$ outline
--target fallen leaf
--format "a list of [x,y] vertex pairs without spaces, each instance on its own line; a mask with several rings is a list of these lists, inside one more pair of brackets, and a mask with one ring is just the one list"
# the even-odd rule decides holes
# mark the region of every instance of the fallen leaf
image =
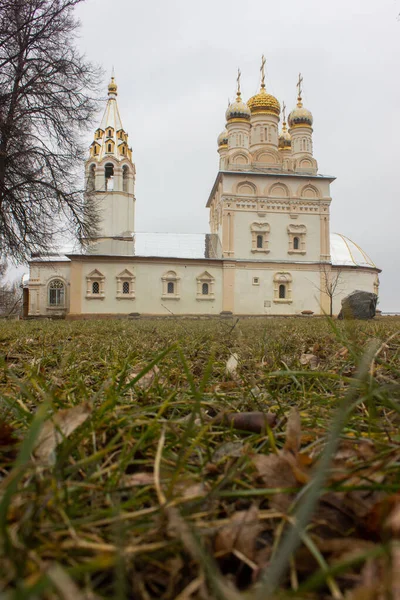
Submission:
[[239,358],[237,353],[232,353],[226,363],[226,373],[231,376],[233,377],[237,376],[238,360]]
[[197,498],[204,497],[207,492],[205,485],[201,481],[196,483],[192,483],[188,485],[185,485],[183,490],[182,497],[187,500]]
[[123,487],[134,487],[139,486],[154,485],[154,474],[147,472],[140,472],[130,475],[125,475],[121,478],[120,482]]
[[0,448],[2,457],[9,461],[14,459],[17,454],[17,449],[18,439],[16,436],[16,430],[10,425],[4,421],[0,419]]
[[212,457],[213,462],[217,463],[227,457],[232,458],[230,457],[236,458],[242,456],[244,448],[243,444],[240,440],[239,442],[228,442],[224,443],[217,448],[214,453]]
[[[307,455],[303,455],[299,454],[301,439],[301,429],[300,416],[297,409],[293,408],[289,415],[286,430],[286,441],[283,449],[276,454],[262,455],[254,455],[253,462],[260,476],[268,488],[296,488],[304,484],[308,483],[310,477],[308,470],[309,461]],[[269,502],[271,507],[283,511],[287,511],[294,498],[294,494],[280,492],[270,497]]]
[[307,353],[303,353],[300,358],[300,363],[303,365],[309,365],[311,370],[316,370],[318,367],[318,357],[313,354]]
[[216,416],[213,423],[229,426],[239,430],[248,431],[256,433],[265,433],[268,427],[272,427],[276,424],[277,418],[274,413],[254,412],[244,412],[240,413],[222,413]]
[[45,422],[38,436],[33,452],[34,458],[43,463],[50,463],[54,462],[54,452],[56,448],[63,440],[71,435],[80,425],[86,421],[92,410],[88,401],[69,409],[64,409],[57,412]]
[[[156,364],[152,369],[140,378],[134,385],[134,386],[143,390],[147,390],[149,389],[160,372],[160,371]],[[138,376],[142,369],[134,370],[130,372],[126,379],[126,383],[130,383],[132,381]]]
[[284,447],[284,451],[292,453],[296,458],[299,452],[301,444],[301,424],[299,411],[295,408],[292,408],[289,414],[286,429],[286,435]]
[[[291,466],[285,457],[279,454],[272,454],[266,455],[258,454],[253,457],[253,463],[257,470],[258,474],[263,480],[265,487],[272,489],[287,488],[298,488],[299,484],[294,474]],[[288,510],[294,498],[294,494],[283,492],[278,492],[269,497],[269,503],[271,508],[284,512]]]
[[246,511],[239,511],[233,514],[228,524],[223,526],[218,532],[215,539],[215,550],[217,553],[226,554],[233,552],[235,550],[242,554],[251,561],[254,561],[256,550],[256,544],[257,538],[263,528],[260,521],[257,507],[253,505]]

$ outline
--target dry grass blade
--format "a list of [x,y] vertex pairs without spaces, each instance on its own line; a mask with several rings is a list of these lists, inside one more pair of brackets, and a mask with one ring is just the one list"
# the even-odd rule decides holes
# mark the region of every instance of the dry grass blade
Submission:
[[77,586],[66,571],[58,564],[52,564],[47,570],[47,575],[57,590],[62,600],[85,600],[85,596],[82,594]]

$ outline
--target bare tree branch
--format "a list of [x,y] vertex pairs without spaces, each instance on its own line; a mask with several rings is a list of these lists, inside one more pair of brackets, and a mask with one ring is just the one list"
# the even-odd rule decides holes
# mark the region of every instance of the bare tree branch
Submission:
[[15,260],[23,261],[32,252],[48,251],[54,244],[54,238],[58,231],[70,226],[70,232],[79,237],[89,237],[96,233],[98,222],[98,211],[93,199],[84,200],[81,166],[87,150],[82,145],[81,135],[91,123],[98,105],[96,97],[100,75],[99,70],[81,56],[74,45],[78,24],[73,15],[73,8],[83,0],[3,0],[0,4],[0,256],[12,255]]
[[330,311],[329,313],[332,318],[333,315],[333,300],[335,296],[339,294],[342,290],[342,279],[343,271],[337,268],[333,269],[331,265],[332,264],[324,263],[320,265],[321,282],[321,286],[316,286],[319,291],[326,294],[329,299]]

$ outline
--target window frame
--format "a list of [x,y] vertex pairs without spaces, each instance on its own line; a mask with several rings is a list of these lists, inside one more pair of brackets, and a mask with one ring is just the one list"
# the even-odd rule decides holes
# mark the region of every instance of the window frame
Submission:
[[[133,272],[126,268],[116,276],[116,298],[119,300],[131,300],[136,298],[135,283],[136,278]],[[124,294],[123,288],[127,282],[129,286],[129,292]]]
[[[162,293],[161,298],[164,300],[180,300],[180,294],[181,290],[180,283],[180,278],[176,272],[172,270],[168,270],[161,278],[162,286]],[[168,293],[168,284],[173,282],[174,286],[174,293]]]
[[[198,276],[197,275],[196,282],[197,287],[196,294],[196,299],[200,301],[213,301],[215,298],[215,277],[207,271],[205,271]],[[208,293],[206,294],[203,293],[203,287],[204,283],[208,285]]]
[[[306,225],[302,224],[292,224],[287,227],[288,237],[288,254],[306,255],[306,241],[307,229]],[[298,243],[299,247],[297,248],[294,247],[294,240],[298,237]]]
[[[250,225],[251,237],[252,235],[251,244],[251,253],[262,253],[266,254],[270,252],[269,248],[269,244],[270,224],[266,222],[254,222]],[[258,242],[259,236],[262,236],[263,243],[262,248],[258,247]]]
[[[53,309],[57,310],[66,308],[66,285],[64,280],[59,277],[55,277],[50,280],[47,285],[47,306],[49,309]],[[51,291],[57,292],[56,293],[56,297],[62,295],[62,302],[54,303],[50,302]],[[61,287],[57,288],[50,287],[57,282],[61,282]]]
[[[292,295],[292,283],[293,281],[291,273],[282,271],[280,272],[276,272],[273,279],[274,287],[274,296],[273,303],[289,304],[293,302]],[[283,285],[285,292],[285,297],[281,297],[281,291]]]
[[[85,297],[88,299],[103,300],[105,296],[105,277],[99,270],[95,269],[89,273],[86,277],[86,293]],[[93,293],[93,284],[98,282],[99,288],[99,293]]]

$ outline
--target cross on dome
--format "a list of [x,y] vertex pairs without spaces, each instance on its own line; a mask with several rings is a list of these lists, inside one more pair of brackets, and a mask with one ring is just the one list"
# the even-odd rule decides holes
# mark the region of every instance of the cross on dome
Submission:
[[284,101],[282,103],[282,112],[283,120],[283,124],[286,125],[286,105]]
[[237,96],[239,100],[241,96],[240,80],[241,78],[241,73],[240,68],[238,68],[237,83]]
[[302,102],[302,88],[303,78],[301,73],[299,73],[299,77],[297,85],[298,91],[298,103],[301,104]]
[[262,55],[262,60],[260,69],[261,73],[261,88],[264,89],[265,89],[265,68],[266,60],[264,55]]

